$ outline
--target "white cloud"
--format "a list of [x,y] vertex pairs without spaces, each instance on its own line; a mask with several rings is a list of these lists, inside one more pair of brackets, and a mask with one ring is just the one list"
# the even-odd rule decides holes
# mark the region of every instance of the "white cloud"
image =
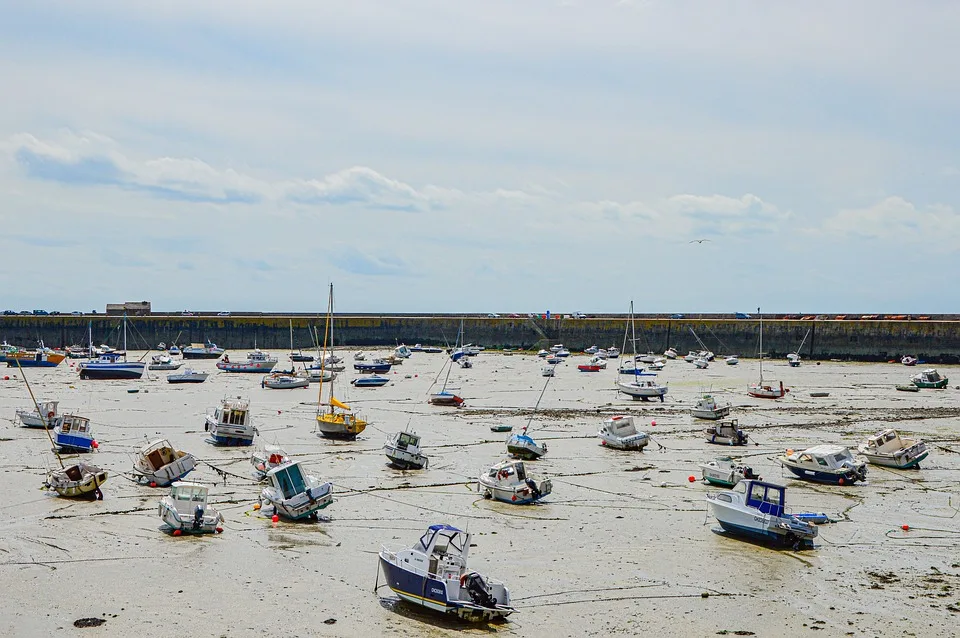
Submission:
[[960,212],[949,206],[941,204],[919,207],[902,197],[892,196],[867,207],[841,210],[835,215],[827,219],[823,225],[822,232],[841,237],[856,237],[883,240],[892,240],[898,243],[927,245],[929,250],[944,250],[955,251],[957,243],[960,239]]

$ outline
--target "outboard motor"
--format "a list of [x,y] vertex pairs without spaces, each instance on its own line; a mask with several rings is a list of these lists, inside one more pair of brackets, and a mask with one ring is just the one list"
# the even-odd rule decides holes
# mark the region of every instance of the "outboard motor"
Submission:
[[525,481],[526,486],[531,490],[535,498],[539,498],[541,496],[541,492],[536,482],[532,478],[527,478]]
[[467,591],[474,603],[482,607],[492,608],[496,607],[497,601],[491,596],[487,585],[482,576],[476,572],[471,572],[466,579],[466,587]]
[[203,520],[204,514],[204,510],[201,506],[196,506],[194,514],[194,519],[192,525],[192,529],[196,530],[200,530]]
[[743,466],[743,478],[748,479],[759,479],[760,477],[753,472],[752,468],[748,466]]

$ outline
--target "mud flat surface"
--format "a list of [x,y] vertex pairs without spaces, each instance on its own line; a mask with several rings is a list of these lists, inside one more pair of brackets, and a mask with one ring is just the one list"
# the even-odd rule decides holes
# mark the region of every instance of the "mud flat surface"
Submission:
[[[616,365],[595,374],[575,370],[587,357],[575,355],[558,367],[529,426],[531,435],[548,443],[547,457],[527,464],[529,473],[553,478],[554,492],[538,505],[522,507],[484,501],[474,489],[478,473],[506,457],[505,435],[490,432],[492,423],[526,424],[544,386],[540,360],[529,355],[480,354],[471,370],[453,369],[448,382],[468,401],[460,410],[425,403],[446,356],[414,353],[380,389],[354,389],[349,370],[336,381],[337,395],[371,423],[357,442],[324,441],[313,431],[318,389],[262,390],[259,375],[218,373],[212,360],[189,364],[213,373],[204,385],[168,385],[163,371],[138,381],[80,381],[68,366],[26,371],[37,398],[60,399],[61,410],[90,417],[101,449],[91,459],[112,472],[101,501],[70,501],[39,489],[54,460],[45,432],[13,426],[14,410],[31,404],[19,371],[3,369],[0,384],[0,459],[5,497],[0,520],[0,574],[7,586],[0,600],[0,636],[146,636],[188,631],[202,636],[550,635],[960,636],[960,367],[938,366],[952,383],[945,391],[896,392],[917,369],[894,364],[766,363],[764,377],[782,379],[792,390],[783,401],[751,399],[744,390],[757,376],[756,362],[729,367],[718,361],[702,372],[682,361],[671,361],[659,376],[671,386],[665,403],[633,402],[615,392]],[[443,521],[472,532],[471,567],[508,584],[518,611],[503,624],[465,625],[401,604],[386,586],[374,592],[380,545],[409,546],[429,524]],[[815,550],[779,551],[719,534],[705,502],[697,464],[724,454],[743,458],[766,479],[788,485],[788,506],[797,511],[825,511],[839,522],[821,526]],[[206,443],[202,416],[225,396],[247,396],[260,434],[256,444],[279,444],[314,474],[335,484],[336,499],[318,523],[274,523],[254,509],[260,489],[251,476],[250,448],[216,448]],[[160,436],[203,460],[189,478],[212,484],[211,501],[227,518],[223,535],[176,538],[161,532],[156,503],[166,490],[139,486],[128,478],[135,447]],[[866,484],[826,487],[789,478],[773,459],[778,453],[824,442],[854,445],[884,426],[926,439],[932,452],[919,471],[898,471],[871,466]],[[704,390],[730,401],[755,446],[730,448],[707,445],[689,409]],[[631,413],[655,441],[641,454],[606,449],[594,438],[603,417]],[[389,468],[381,449],[386,434],[409,427],[422,435],[430,469],[405,472]]]

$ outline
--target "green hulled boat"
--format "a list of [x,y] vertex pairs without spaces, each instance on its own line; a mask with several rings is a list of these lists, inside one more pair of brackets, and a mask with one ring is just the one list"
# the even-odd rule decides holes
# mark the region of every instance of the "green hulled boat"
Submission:
[[912,377],[911,381],[917,388],[932,389],[942,389],[946,387],[948,383],[948,378],[941,376],[936,369],[927,369]]

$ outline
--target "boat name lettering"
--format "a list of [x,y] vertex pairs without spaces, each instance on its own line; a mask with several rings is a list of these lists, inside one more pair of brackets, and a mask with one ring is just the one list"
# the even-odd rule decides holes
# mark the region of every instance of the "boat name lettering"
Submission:
[[441,595],[445,595],[445,590],[438,588],[434,587],[431,587],[431,593]]

